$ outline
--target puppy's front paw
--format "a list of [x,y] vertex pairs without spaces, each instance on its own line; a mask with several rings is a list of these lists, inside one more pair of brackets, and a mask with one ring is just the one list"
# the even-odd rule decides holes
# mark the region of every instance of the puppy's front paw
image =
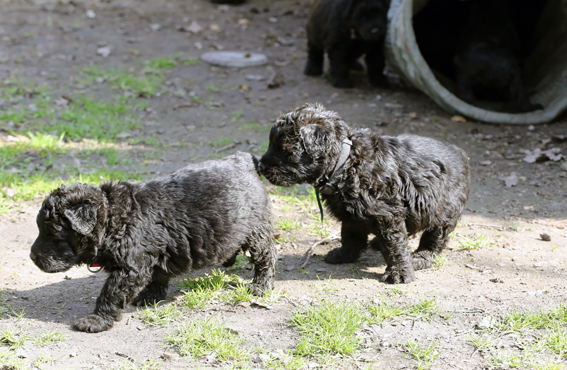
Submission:
[[406,265],[388,266],[384,274],[381,279],[381,281],[395,284],[404,283],[409,283],[415,279],[415,275],[414,270],[410,264]]
[[351,252],[346,249],[341,247],[330,251],[325,258],[325,262],[331,264],[335,264],[352,263],[358,261],[359,255]]
[[86,332],[91,333],[95,333],[105,331],[109,329],[113,326],[113,321],[104,318],[98,315],[92,314],[81,318],[77,320],[73,323],[73,328],[78,331]]

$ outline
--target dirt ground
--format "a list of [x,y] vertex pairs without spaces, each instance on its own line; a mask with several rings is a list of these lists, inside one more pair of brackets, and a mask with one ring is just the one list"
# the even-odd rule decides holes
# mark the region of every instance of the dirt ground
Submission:
[[[87,93],[104,99],[109,89],[104,81],[86,87],[77,82],[81,68],[92,65],[116,68],[140,68],[145,60],[161,57],[195,60],[167,70],[159,93],[147,98],[147,107],[139,114],[143,125],[122,136],[121,148],[131,160],[120,168],[146,178],[173,171],[186,164],[245,150],[261,156],[266,147],[268,130],[278,113],[306,102],[320,102],[337,111],[353,126],[366,127],[379,134],[392,135],[411,133],[432,137],[459,145],[469,154],[472,171],[472,190],[469,203],[441,267],[417,272],[415,282],[398,288],[379,282],[385,267],[383,259],[373,251],[366,252],[358,264],[333,266],[324,263],[323,256],[339,242],[318,245],[305,268],[299,268],[310,245],[322,238],[305,228],[281,232],[279,264],[275,286],[287,295],[269,307],[215,303],[190,311],[185,321],[211,316],[219,317],[252,348],[260,347],[269,354],[277,350],[293,350],[300,335],[289,322],[290,314],[324,299],[362,303],[381,293],[401,304],[424,297],[435,298],[439,312],[430,319],[396,319],[362,329],[366,339],[358,352],[350,356],[336,356],[331,364],[324,365],[318,358],[309,358],[303,368],[371,369],[413,369],[418,365],[404,350],[405,342],[437,343],[434,369],[533,368],[529,360],[518,366],[508,362],[490,361],[488,353],[476,350],[469,338],[479,333],[487,319],[515,311],[544,312],[566,302],[567,254],[567,116],[553,123],[528,128],[455,121],[420,92],[401,86],[392,74],[393,89],[373,89],[362,74],[356,76],[357,88],[346,90],[333,89],[324,78],[308,78],[301,73],[306,59],[305,24],[309,0],[250,0],[240,7],[216,6],[202,0],[110,0],[98,1],[66,0],[0,1],[0,81],[16,76],[49,87],[55,97]],[[147,359],[154,359],[165,369],[228,368],[231,364],[181,356],[162,356],[176,351],[163,338],[176,330],[176,323],[160,328],[143,323],[135,307],[129,307],[123,319],[107,332],[88,334],[70,330],[72,320],[90,313],[105,278],[104,273],[92,274],[84,267],[57,274],[44,274],[28,259],[29,249],[37,234],[35,218],[41,202],[39,198],[0,217],[0,306],[11,309],[0,314],[0,330],[19,330],[33,336],[45,331],[61,331],[67,339],[41,348],[31,342],[17,349],[15,353],[29,368],[42,353],[56,359],[41,368],[72,369],[124,368],[125,357],[133,360],[130,368],[141,368]],[[266,53],[269,65],[240,69],[213,67],[197,59],[208,50],[241,50]],[[272,186],[275,219],[293,218],[306,225],[313,222],[308,214],[286,203]],[[512,334],[499,336],[495,351],[521,356],[524,337]],[[527,151],[560,148],[564,159],[529,163],[524,160]],[[486,235],[492,244],[481,249],[461,250],[459,240]],[[532,356],[533,360],[565,367],[567,356],[543,351]],[[277,71],[284,83],[276,88],[267,88],[268,79]],[[100,167],[107,163],[92,157],[81,166]],[[160,145],[133,141],[134,137],[154,137]],[[233,271],[247,280],[251,272],[245,267]],[[251,357],[247,368],[268,368]],[[340,230],[335,221],[327,227],[330,233]],[[168,299],[179,295],[172,284]],[[551,241],[542,241],[541,233],[549,234]],[[192,33],[195,22],[203,29]],[[63,165],[75,159],[61,158]],[[6,125],[1,137],[7,141]],[[24,310],[22,318],[12,314]],[[317,207],[312,201],[309,212]]]

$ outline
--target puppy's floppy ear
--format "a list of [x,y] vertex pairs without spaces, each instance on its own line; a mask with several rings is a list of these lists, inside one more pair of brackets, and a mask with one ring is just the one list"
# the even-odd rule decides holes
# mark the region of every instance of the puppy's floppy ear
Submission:
[[313,157],[317,157],[327,150],[330,144],[334,137],[334,133],[330,130],[318,124],[309,124],[300,128],[300,135],[303,142],[304,147],[307,153]]
[[68,220],[70,221],[72,229],[80,234],[85,235],[91,233],[96,225],[97,219],[97,209],[93,205],[87,204],[80,204],[70,209],[66,209],[64,213]]

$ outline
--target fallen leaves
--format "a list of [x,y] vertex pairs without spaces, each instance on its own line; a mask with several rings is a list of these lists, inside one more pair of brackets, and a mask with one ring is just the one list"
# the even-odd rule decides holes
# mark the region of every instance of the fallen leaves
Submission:
[[538,148],[532,151],[523,149],[520,149],[520,152],[526,155],[523,159],[524,162],[529,163],[539,163],[544,162],[550,160],[557,162],[563,158],[560,148],[553,148],[546,150],[542,151],[542,150]]

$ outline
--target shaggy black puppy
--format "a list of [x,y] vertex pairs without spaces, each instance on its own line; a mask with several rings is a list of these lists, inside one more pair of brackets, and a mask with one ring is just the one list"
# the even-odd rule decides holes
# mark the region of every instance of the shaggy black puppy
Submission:
[[314,4],[310,14],[307,26],[308,50],[308,60],[304,71],[306,75],[312,76],[321,75],[323,71],[324,54],[326,51],[330,62],[330,73],[333,87],[349,88],[354,86],[349,78],[349,70],[363,70],[357,59],[365,53],[365,58],[369,82],[376,86],[387,86],[388,82],[383,74],[384,64],[384,38],[387,26],[387,14],[390,2],[389,0],[318,0]]
[[520,44],[517,31],[513,22],[509,0],[472,0],[467,2],[469,6],[465,23],[454,60],[457,86],[457,97],[473,105],[478,99],[509,102],[507,109],[513,112],[524,112],[542,109],[542,105],[530,103],[528,94],[523,84],[522,71],[519,58]]
[[63,186],[53,191],[44,201],[37,217],[39,236],[32,246],[30,257],[39,268],[46,272],[61,272],[79,264],[99,265],[110,274],[96,302],[94,314],[78,319],[73,325],[75,329],[87,332],[99,332],[112,328],[113,322],[120,319],[122,310],[128,303],[139,304],[152,303],[165,299],[169,281],[174,276],[198,269],[218,265],[235,257],[241,247],[250,252],[255,271],[253,283],[248,287],[253,293],[259,295],[272,289],[276,260],[269,199],[257,171],[257,162],[250,154],[240,153],[221,159],[188,166],[168,176],[145,182],[124,181],[104,184],[99,187],[85,184],[74,184],[68,187]]
[[[376,236],[370,243],[371,247],[381,252],[388,266],[381,280],[396,283],[408,283],[415,279],[414,270],[429,268],[435,256],[441,252],[456,224],[468,199],[470,184],[468,157],[462,149],[433,139],[410,135],[394,137],[373,135],[366,129],[350,129],[338,114],[318,104],[307,104],[279,117],[271,130],[269,146],[260,163],[261,173],[273,184],[283,186],[304,183],[311,184],[321,193],[329,211],[342,222],[342,247],[331,251],[324,260],[332,264],[355,262],[367,246],[369,233]],[[408,246],[408,236],[423,231],[418,249],[411,255]]]

